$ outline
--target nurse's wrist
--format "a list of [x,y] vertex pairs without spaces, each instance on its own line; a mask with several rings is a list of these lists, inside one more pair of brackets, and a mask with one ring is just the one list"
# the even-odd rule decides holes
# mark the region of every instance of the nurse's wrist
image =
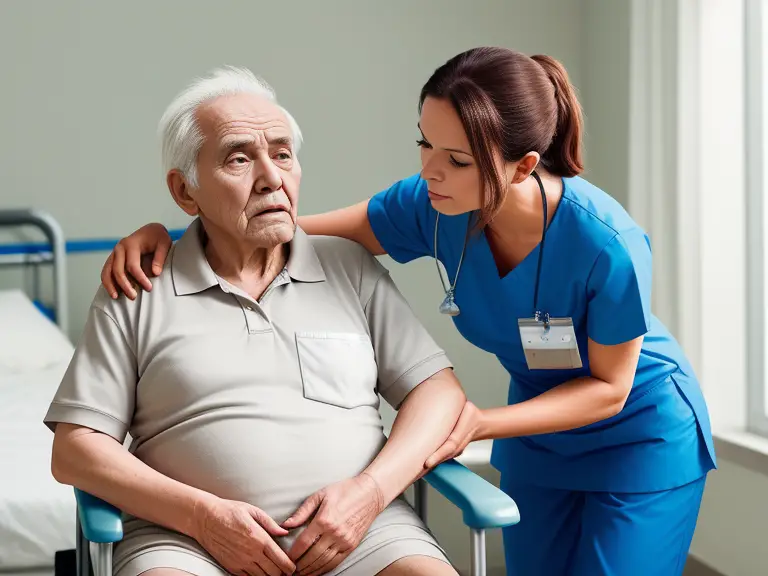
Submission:
[[473,436],[472,441],[478,441],[494,439],[493,430],[493,423],[489,409],[481,409],[478,413],[477,423],[474,435]]

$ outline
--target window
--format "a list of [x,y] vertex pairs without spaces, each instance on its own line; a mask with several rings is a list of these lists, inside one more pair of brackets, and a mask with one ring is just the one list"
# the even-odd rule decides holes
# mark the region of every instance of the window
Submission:
[[745,25],[746,139],[747,225],[747,355],[748,364],[747,377],[748,386],[747,395],[748,404],[747,421],[749,430],[764,435],[768,435],[768,330],[768,253],[765,246],[768,241],[768,0],[746,0]]

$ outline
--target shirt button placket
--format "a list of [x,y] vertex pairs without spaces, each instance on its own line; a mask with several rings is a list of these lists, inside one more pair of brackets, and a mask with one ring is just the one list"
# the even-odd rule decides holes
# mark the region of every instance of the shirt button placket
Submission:
[[[263,311],[256,305],[248,301],[242,301],[242,307],[244,311],[248,333],[254,335],[268,330],[269,320],[265,318]],[[266,321],[266,326],[264,325]]]
[[251,304],[245,303],[243,305],[245,312],[246,322],[249,334],[254,334],[257,332],[255,318],[254,319],[255,312],[254,308]]

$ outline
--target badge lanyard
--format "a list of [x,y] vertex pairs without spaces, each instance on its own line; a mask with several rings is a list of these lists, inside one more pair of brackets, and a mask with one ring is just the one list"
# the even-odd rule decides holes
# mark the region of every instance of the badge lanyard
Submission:
[[572,318],[551,318],[549,313],[540,309],[538,300],[547,227],[547,202],[543,184],[538,174],[532,173],[538,184],[541,192],[543,207],[543,228],[539,251],[533,301],[533,318],[519,318],[518,323],[524,355],[529,369],[551,370],[578,369],[583,367]]
[[534,290],[533,308],[534,318],[537,321],[543,322],[547,328],[550,322],[550,317],[548,312],[542,313],[538,307],[538,301],[539,289],[545,242],[547,230],[548,208],[544,186],[538,174],[534,170],[532,174],[538,184],[541,194],[543,209],[543,227],[539,250]]

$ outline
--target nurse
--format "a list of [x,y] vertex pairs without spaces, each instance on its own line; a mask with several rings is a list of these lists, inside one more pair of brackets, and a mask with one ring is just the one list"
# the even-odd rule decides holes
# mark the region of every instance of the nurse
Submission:
[[[582,178],[582,120],[580,106],[563,66],[549,56],[529,56],[502,48],[476,48],[458,55],[437,69],[421,90],[419,123],[422,170],[359,204],[329,213],[298,219],[307,233],[343,236],[403,263],[422,257],[435,258],[445,295],[434,305],[451,317],[460,333],[471,343],[495,355],[510,375],[508,405],[482,410],[468,402],[450,440],[426,463],[430,466],[459,453],[471,440],[494,439],[492,464],[501,471],[501,487],[519,503],[521,523],[504,531],[507,574],[518,576],[670,576],[681,575],[696,524],[707,472],[716,467],[708,410],[697,380],[680,346],[651,311],[651,251],[646,234],[613,198]],[[126,270],[148,291],[152,285],[140,268],[140,254],[154,252],[154,274],[161,268],[171,240],[161,225],[148,225],[121,241],[105,265],[101,280],[116,298],[117,286],[135,298]]]

